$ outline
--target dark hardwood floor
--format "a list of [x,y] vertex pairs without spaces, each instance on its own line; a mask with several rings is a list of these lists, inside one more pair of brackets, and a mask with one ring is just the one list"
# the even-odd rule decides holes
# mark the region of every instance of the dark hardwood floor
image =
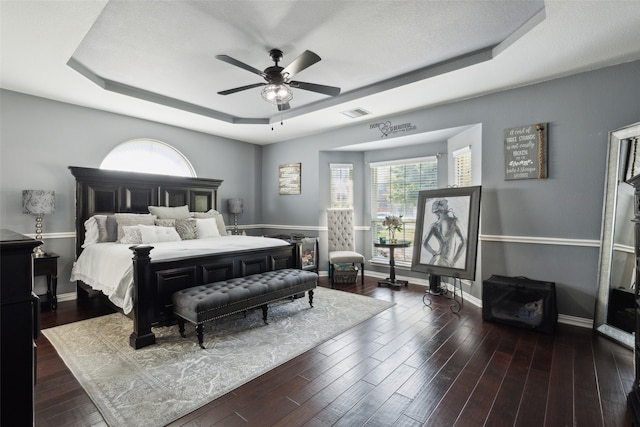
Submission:
[[[377,278],[367,277],[364,285],[339,285],[339,289],[395,302],[395,306],[380,315],[368,320],[174,422],[170,426],[325,426],[329,425],[358,426],[631,426],[625,400],[634,378],[632,352],[586,329],[560,324],[555,336],[484,322],[479,308],[467,303],[457,316],[449,310],[449,300],[436,296],[430,309],[423,304],[424,287],[413,285],[397,290],[377,286]],[[102,416],[43,335],[38,338],[36,401],[36,426],[82,426],[105,425]],[[98,298],[85,301],[60,302],[56,312],[46,311],[41,314],[41,327],[46,328],[112,312]],[[321,286],[327,286],[327,278],[320,278]]]

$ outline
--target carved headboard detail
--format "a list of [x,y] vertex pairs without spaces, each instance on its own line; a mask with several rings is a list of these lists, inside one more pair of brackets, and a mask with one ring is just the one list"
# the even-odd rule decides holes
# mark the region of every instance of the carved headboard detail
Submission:
[[76,257],[83,251],[81,247],[85,231],[84,222],[93,215],[98,214],[127,213],[148,213],[148,206],[179,206],[188,205],[191,212],[205,212],[211,209],[217,209],[217,191],[223,180],[127,172],[68,166],[76,180]]

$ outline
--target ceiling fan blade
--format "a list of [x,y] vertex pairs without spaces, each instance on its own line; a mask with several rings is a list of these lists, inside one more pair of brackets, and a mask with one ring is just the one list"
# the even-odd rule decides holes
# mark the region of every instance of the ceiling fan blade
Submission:
[[340,94],[341,89],[338,87],[329,86],[317,84],[298,81],[292,81],[288,84],[292,87],[324,94],[332,96],[336,96]]
[[316,63],[322,59],[318,55],[311,51],[306,50],[281,71],[281,75],[284,77],[285,81],[291,78],[296,74]]
[[227,95],[253,88],[266,85],[267,83],[262,82],[264,83],[257,83],[249,85],[234,88],[218,92],[219,95]]
[[242,62],[226,55],[216,55],[216,59],[220,60],[229,64],[234,65],[241,68],[263,77],[267,77],[264,72]]
[[278,107],[278,111],[283,111],[288,110],[290,109],[290,105],[288,102],[283,104],[278,104],[277,107]]

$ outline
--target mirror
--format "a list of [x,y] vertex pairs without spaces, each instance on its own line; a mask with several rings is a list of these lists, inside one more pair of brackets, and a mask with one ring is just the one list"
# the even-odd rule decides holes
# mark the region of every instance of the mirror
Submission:
[[603,217],[601,238],[600,261],[598,273],[598,289],[594,319],[594,330],[631,349],[634,348],[633,334],[636,329],[634,291],[635,263],[633,223],[631,221],[634,216],[633,206],[634,188],[624,180],[638,173],[637,165],[640,160],[640,154],[638,138],[640,138],[640,122],[609,133],[609,140],[603,209]]

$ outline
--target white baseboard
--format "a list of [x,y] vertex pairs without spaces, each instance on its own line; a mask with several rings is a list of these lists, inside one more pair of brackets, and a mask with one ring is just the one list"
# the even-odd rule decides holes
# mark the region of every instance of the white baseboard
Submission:
[[[558,323],[560,323],[574,326],[591,329],[593,328],[593,319],[583,318],[568,315],[560,314],[558,316]],[[397,278],[403,280],[407,280],[412,284],[428,288],[429,284],[427,280],[418,278],[397,275]],[[463,291],[464,302],[470,303],[477,307],[482,308],[482,300]],[[367,276],[379,277],[383,279],[388,276],[384,273],[373,271],[367,271]],[[326,271],[320,272],[320,276],[329,276]],[[452,292],[452,286],[446,282],[446,284]]]
[[560,314],[558,316],[558,323],[566,324],[584,328],[593,329],[593,319],[583,318],[568,315]]
[[77,293],[75,292],[69,292],[71,293],[58,294],[57,297],[58,302],[69,301],[76,300],[77,298]]
[[[593,319],[583,318],[561,314],[558,317],[558,323],[566,324],[584,328],[593,329]],[[427,288],[429,287],[428,280],[397,275],[398,279],[410,281],[413,284]],[[476,297],[469,294],[463,291],[463,295],[464,301],[472,304],[477,307],[482,308],[482,301]],[[71,292],[58,295],[58,302],[77,300],[77,292]],[[373,271],[367,271],[367,276],[379,277],[379,278],[383,279],[387,277],[384,273]],[[319,272],[319,276],[324,277],[329,276],[326,271]],[[447,284],[450,290],[452,290],[451,284]]]

